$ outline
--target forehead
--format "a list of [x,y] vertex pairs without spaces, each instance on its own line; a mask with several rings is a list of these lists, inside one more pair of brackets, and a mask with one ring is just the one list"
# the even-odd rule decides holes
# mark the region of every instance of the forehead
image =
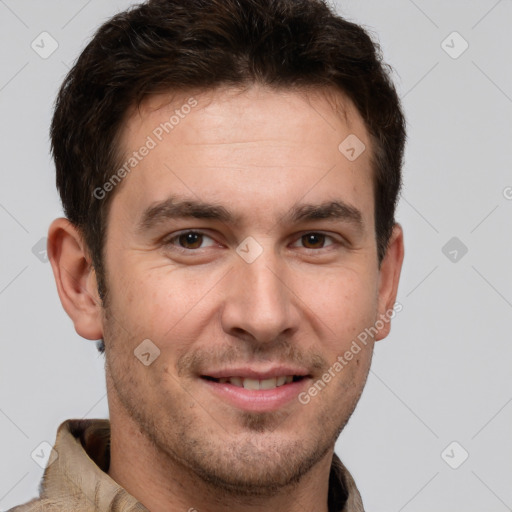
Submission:
[[[338,92],[326,89],[294,90],[273,90],[258,85],[244,90],[228,88],[198,93],[164,94],[150,98],[128,115],[122,132],[120,148],[125,161],[145,145],[151,148],[130,173],[118,194],[136,208],[144,209],[152,202],[162,201],[171,194],[211,200],[243,209],[260,205],[261,212],[269,215],[268,206],[283,210],[307,195],[308,202],[344,196],[347,203],[358,203],[370,217],[373,210],[373,196],[370,140],[362,118],[350,101]],[[350,160],[345,152],[347,136],[352,146],[355,139],[367,147],[357,159]],[[269,198],[280,198],[280,202],[267,203]]]
[[314,149],[322,150],[321,146],[333,144],[336,149],[339,136],[346,130],[367,139],[366,127],[358,111],[350,99],[340,92],[329,88],[275,89],[260,85],[254,85],[243,89],[227,87],[194,93],[177,92],[152,96],[128,112],[121,133],[121,148],[128,151],[141,140],[141,136],[152,135],[160,142],[184,145],[235,143],[246,143],[247,148],[251,142],[292,142],[296,145],[300,143],[310,154]]

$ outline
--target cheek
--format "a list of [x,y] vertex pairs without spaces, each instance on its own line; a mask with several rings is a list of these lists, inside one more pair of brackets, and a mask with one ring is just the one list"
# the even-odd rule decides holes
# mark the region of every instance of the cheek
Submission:
[[118,280],[112,282],[112,302],[118,314],[123,320],[132,337],[144,339],[148,338],[153,339],[160,347],[170,337],[185,344],[187,337],[194,339],[194,329],[199,329],[209,315],[203,310],[208,302],[208,293],[220,279],[214,272],[199,276],[184,269],[177,269],[166,264],[151,268],[133,262],[126,266],[130,271],[113,273],[112,278]]
[[377,311],[377,294],[373,275],[371,271],[356,271],[352,269],[336,269],[328,274],[307,279],[297,281],[297,294],[307,307],[305,309],[310,311],[331,333],[330,339],[334,337],[334,343],[343,346],[346,342],[359,334],[362,330],[373,322]]

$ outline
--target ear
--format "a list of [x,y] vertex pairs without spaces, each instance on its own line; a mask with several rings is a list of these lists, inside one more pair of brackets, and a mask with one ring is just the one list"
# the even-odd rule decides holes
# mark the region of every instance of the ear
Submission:
[[102,320],[102,304],[97,289],[96,275],[84,241],[79,231],[67,218],[57,218],[50,226],[48,236],[48,256],[51,263],[60,299],[64,309],[73,322],[76,332],[85,339],[96,340],[101,339],[103,335]]
[[389,334],[391,327],[390,311],[395,311],[394,307],[396,299],[399,281],[404,255],[404,250],[403,231],[400,224],[395,222],[386,253],[381,263],[379,282],[378,299],[378,316],[376,323],[385,325],[378,331],[375,337],[375,341],[381,340]]

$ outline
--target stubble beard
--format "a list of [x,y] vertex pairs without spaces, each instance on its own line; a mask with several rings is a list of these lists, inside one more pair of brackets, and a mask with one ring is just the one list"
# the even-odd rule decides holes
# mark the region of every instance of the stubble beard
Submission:
[[[328,404],[324,404],[315,417],[315,422],[301,438],[296,438],[292,423],[287,423],[292,435],[288,437],[280,429],[286,421],[286,414],[241,412],[233,415],[238,423],[237,429],[240,433],[226,441],[222,441],[219,436],[226,435],[226,429],[211,417],[207,416],[208,424],[196,418],[190,410],[204,412],[200,406],[192,408],[173,400],[169,395],[156,405],[150,406],[141,391],[142,387],[133,379],[139,363],[132,353],[122,355],[122,347],[132,347],[131,339],[122,339],[126,334],[105,311],[106,371],[111,390],[115,394],[125,413],[138,428],[165,462],[165,467],[174,468],[173,473],[184,471],[189,478],[207,487],[215,494],[222,494],[233,498],[273,496],[297,485],[334,447],[335,442],[354,410],[363,388],[345,411],[329,409]],[[161,411],[172,411],[172,416],[161,415]]]

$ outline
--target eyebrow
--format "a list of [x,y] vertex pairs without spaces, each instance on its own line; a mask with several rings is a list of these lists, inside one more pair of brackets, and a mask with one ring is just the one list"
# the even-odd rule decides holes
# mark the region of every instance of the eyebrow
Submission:
[[360,210],[353,206],[348,204],[342,200],[332,200],[317,204],[302,204],[294,206],[283,218],[283,222],[297,223],[303,221],[309,221],[323,219],[329,219],[345,221],[359,228],[364,228],[363,216]]
[[217,220],[227,224],[234,224],[240,220],[240,217],[235,215],[222,206],[195,200],[182,200],[174,196],[170,197],[147,208],[144,212],[138,227],[141,230],[149,229],[162,222],[169,220],[183,218],[191,218]]
[[[144,211],[138,224],[138,229],[142,231],[150,229],[163,222],[174,219],[189,218],[216,220],[226,224],[233,225],[241,222],[242,216],[235,214],[221,205],[188,199],[184,200],[175,196],[171,196],[166,199],[150,206]],[[339,199],[315,204],[305,203],[293,206],[281,219],[281,223],[296,223],[323,219],[345,221],[360,229],[364,229],[364,223],[361,211]]]

